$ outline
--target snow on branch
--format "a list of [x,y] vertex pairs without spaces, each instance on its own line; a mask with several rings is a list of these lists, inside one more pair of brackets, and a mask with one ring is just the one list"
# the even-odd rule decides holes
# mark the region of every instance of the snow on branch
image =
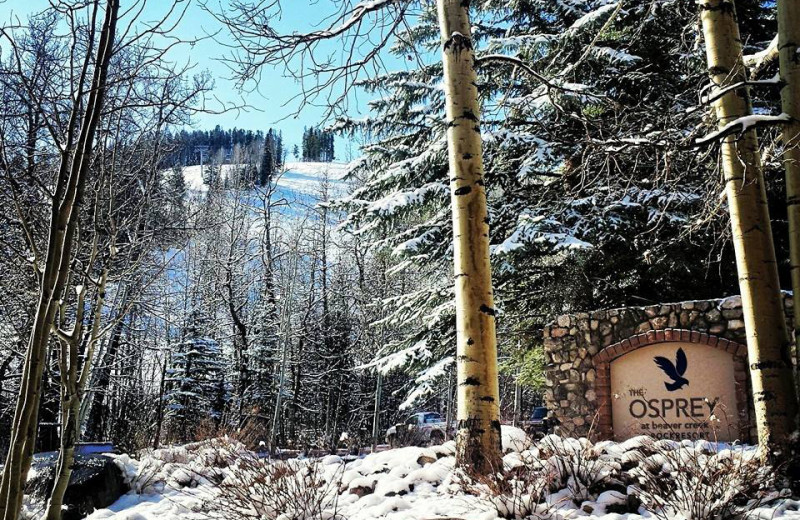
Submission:
[[765,66],[775,61],[778,57],[778,36],[776,35],[766,48],[751,55],[744,55],[744,65],[751,69],[754,74],[760,70]]
[[585,96],[600,98],[601,96],[594,95],[586,92],[586,90],[571,88],[563,84],[555,83],[550,79],[536,71],[519,58],[501,54],[490,54],[483,56],[475,61],[475,66],[478,67],[488,63],[495,62],[509,64],[522,70],[536,79],[549,88],[565,92],[576,93]]
[[[704,92],[701,92],[700,101],[701,105],[708,105],[721,98],[726,94],[730,92],[746,86],[763,86],[781,88],[783,84],[778,74],[777,74],[771,78],[763,80],[743,81],[732,84],[720,89],[709,95],[705,95]],[[717,86],[712,83],[707,86],[704,91]]]
[[349,14],[349,17],[343,21],[337,26],[304,34],[293,33],[287,36],[288,41],[297,43],[297,44],[326,39],[331,39],[344,33],[358,24],[362,23],[367,14],[378,11],[391,4],[397,3],[397,0],[373,0],[359,3],[353,7]]
[[750,115],[739,118],[727,124],[718,130],[702,138],[695,140],[695,145],[701,146],[722,140],[726,137],[737,132],[741,134],[751,129],[783,124],[793,121],[790,115],[783,113],[777,116],[761,115]]

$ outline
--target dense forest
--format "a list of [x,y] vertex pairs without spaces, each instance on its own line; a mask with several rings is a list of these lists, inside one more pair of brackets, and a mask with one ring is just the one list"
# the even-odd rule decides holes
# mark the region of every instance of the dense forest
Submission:
[[[479,2],[379,0],[354,5],[340,1],[330,29],[277,35],[275,2],[233,2],[220,12],[204,5],[238,49],[230,69],[244,85],[257,80],[261,67],[315,63],[311,69],[289,70],[303,85],[304,102],[328,104],[328,120],[292,137],[277,129],[197,129],[194,119],[213,97],[213,77],[167,58],[169,29],[182,15],[167,8],[163,20],[129,20],[137,11],[126,1],[58,2],[2,31],[10,51],[0,54],[0,361],[0,462],[4,462],[0,520],[14,520],[22,504],[22,484],[34,452],[59,451],[57,471],[65,488],[77,443],[105,441],[123,454],[227,437],[262,452],[369,447],[385,442],[387,429],[416,412],[434,412],[458,427],[457,460],[486,475],[500,463],[500,424],[517,424],[554,396],[544,384],[543,330],[556,316],[612,308],[742,295],[751,312],[747,326],[776,334],[753,334],[753,346],[773,338],[783,362],[770,358],[751,370],[776,370],[763,380],[780,382],[792,397],[790,349],[781,308],[768,307],[792,286],[795,219],[785,176],[787,109],[779,77],[777,4],[758,0],[736,1],[741,65],[721,73],[706,54],[712,23],[698,18],[697,0],[488,0]],[[365,69],[374,53],[321,56],[317,43],[338,38],[378,48],[404,67]],[[789,436],[765,402],[757,407],[761,447],[787,446]],[[751,182],[769,220],[736,220],[749,216],[738,197]],[[723,117],[711,109],[732,92],[746,101],[747,113]],[[364,143],[355,162],[339,163],[334,141]],[[352,92],[369,97],[367,116],[354,117],[342,106]],[[46,515],[57,520],[63,496],[53,493]],[[753,228],[765,235],[759,248],[746,241]],[[778,397],[790,417],[797,399]],[[756,264],[778,267],[761,279]],[[709,88],[709,69],[723,78]],[[492,388],[479,398],[472,386]]]

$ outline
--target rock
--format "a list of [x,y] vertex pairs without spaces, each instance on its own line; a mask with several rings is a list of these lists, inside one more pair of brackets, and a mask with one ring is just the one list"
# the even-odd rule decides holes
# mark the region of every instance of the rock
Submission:
[[735,320],[730,320],[728,323],[728,329],[733,330],[744,329],[745,325],[743,320],[739,320],[737,319]]
[[671,313],[666,327],[673,328],[677,327],[679,323],[678,319],[678,315],[674,313]]
[[668,321],[668,317],[664,316],[658,316],[660,317],[653,318],[650,322],[653,328],[657,330],[666,328]]
[[743,315],[742,309],[733,309],[729,310],[723,310],[722,312],[722,316],[728,320],[741,318]]
[[565,328],[569,327],[571,323],[570,316],[568,315],[562,315],[557,318],[557,322],[559,327],[565,327]]
[[[96,509],[106,508],[115,502],[130,489],[124,481],[122,472],[110,456],[94,455],[76,455],[72,474],[64,498],[65,509],[62,515],[62,520],[78,520],[87,516]],[[54,481],[54,473],[58,454],[54,452],[35,454],[29,479],[26,484],[26,494],[30,494],[35,500],[45,502],[52,488]]]
[[728,309],[741,308],[742,304],[741,300],[741,296],[736,295],[726,298],[719,304],[722,309]]
[[726,326],[723,324],[717,324],[709,328],[709,332],[712,334],[718,335],[726,331]]
[[349,488],[349,493],[362,497],[373,493],[374,489],[368,486],[357,486]]
[[425,466],[427,464],[436,462],[438,458],[437,454],[432,450],[426,450],[425,452],[421,453],[417,459],[417,463],[421,466]]

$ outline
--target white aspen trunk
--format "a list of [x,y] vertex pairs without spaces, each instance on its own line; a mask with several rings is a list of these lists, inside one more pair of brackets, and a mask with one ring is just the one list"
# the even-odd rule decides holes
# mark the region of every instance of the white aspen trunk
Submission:
[[[791,117],[791,121],[784,126],[782,137],[784,148],[784,161],[786,184],[786,199],[789,229],[790,247],[790,262],[794,309],[795,314],[793,332],[795,342],[796,370],[800,368],[800,315],[800,239],[800,53],[800,0],[778,0],[778,25],[779,29],[777,50],[779,54],[780,78],[783,86],[781,92],[782,110]],[[795,372],[796,384],[800,390],[800,373]]]
[[[728,135],[722,143],[722,159],[747,337],[748,353],[761,457],[766,460],[779,460],[786,455],[790,436],[794,430],[797,403],[793,384],[788,335],[786,329],[774,247],[769,217],[757,135],[753,128],[739,135]],[[710,77],[718,90],[747,79],[743,61],[740,35],[733,0],[700,0],[700,6]],[[727,92],[713,104],[720,129],[735,119],[753,114],[747,86]]]
[[441,34],[446,102],[449,167],[454,233],[454,250],[457,334],[457,375],[458,399],[457,464],[471,474],[485,474],[500,469],[501,453],[501,437],[499,417],[499,392],[495,322],[489,255],[489,222],[484,179],[480,125],[480,106],[476,82],[475,61],[469,16],[469,0],[437,0],[438,14]]

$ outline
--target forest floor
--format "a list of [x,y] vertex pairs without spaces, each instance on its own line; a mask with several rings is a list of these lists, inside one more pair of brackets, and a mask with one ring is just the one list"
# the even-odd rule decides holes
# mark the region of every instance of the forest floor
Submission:
[[569,439],[551,436],[534,443],[519,429],[504,427],[504,470],[495,478],[479,482],[467,480],[455,467],[454,442],[428,448],[405,447],[354,458],[329,457],[271,462],[224,438],[142,453],[138,460],[122,454],[115,458],[133,489],[109,508],[95,511],[88,519],[155,520],[224,518],[305,519],[438,519],[489,520],[504,518],[635,520],[641,518],[699,519],[708,518],[800,518],[800,500],[775,482],[775,472],[759,465],[754,448],[698,441],[677,442],[640,437],[621,443],[606,441],[593,444],[585,439]]

